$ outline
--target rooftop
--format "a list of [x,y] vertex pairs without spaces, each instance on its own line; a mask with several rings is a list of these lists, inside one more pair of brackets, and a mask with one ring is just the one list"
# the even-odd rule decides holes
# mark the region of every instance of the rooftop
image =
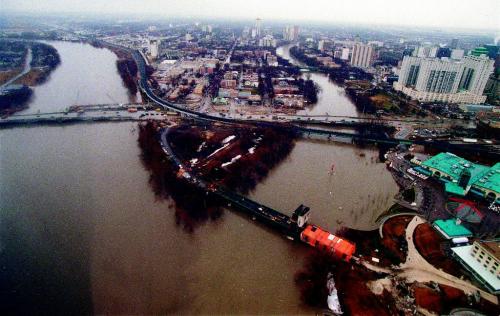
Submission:
[[500,162],[491,167],[474,163],[451,153],[444,152],[434,156],[423,162],[421,166],[434,169],[445,175],[451,176],[452,181],[445,184],[447,192],[463,195],[467,192],[463,188],[458,185],[458,181],[464,170],[467,170],[471,175],[467,185],[468,186],[474,185],[480,188],[495,191],[498,195],[500,192]]
[[493,191],[494,191],[498,193],[500,192],[500,162],[498,163],[497,163],[486,172],[474,183],[475,186]]
[[455,219],[450,219],[446,220],[436,220],[433,224],[434,227],[444,236],[448,239],[450,239],[460,237],[468,237],[472,236],[472,232],[463,226],[457,223]]

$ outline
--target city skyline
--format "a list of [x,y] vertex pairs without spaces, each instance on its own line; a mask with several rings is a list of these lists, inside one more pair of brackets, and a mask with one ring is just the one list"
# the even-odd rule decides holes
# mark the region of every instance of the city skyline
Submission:
[[395,0],[384,1],[380,0],[371,1],[363,0],[334,2],[322,0],[313,1],[314,5],[305,6],[300,3],[280,0],[271,2],[260,0],[255,0],[250,4],[241,0],[232,1],[222,0],[209,2],[203,0],[183,1],[172,1],[150,0],[139,2],[131,0],[120,1],[112,0],[104,2],[95,0],[85,1],[73,1],[69,7],[66,0],[47,0],[42,2],[31,0],[14,1],[10,0],[0,0],[4,12],[28,12],[33,14],[56,13],[127,14],[157,16],[204,18],[229,18],[227,11],[231,8],[231,19],[243,19],[259,17],[265,20],[288,20],[339,23],[421,26],[452,28],[486,29],[496,31],[497,37],[500,33],[500,2],[493,0],[479,0],[475,2],[475,10],[472,15],[470,3],[465,3],[448,0],[436,2],[428,0],[421,1],[417,7],[408,1],[404,2]]

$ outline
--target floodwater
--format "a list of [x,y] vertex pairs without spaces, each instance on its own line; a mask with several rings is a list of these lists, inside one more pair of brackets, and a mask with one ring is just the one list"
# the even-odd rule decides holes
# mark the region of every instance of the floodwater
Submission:
[[[318,95],[318,102],[313,106],[308,108],[303,111],[299,111],[299,114],[320,115],[327,115],[357,117],[360,115],[351,101],[350,101],[345,93],[343,88],[332,81],[325,74],[316,72],[307,72],[302,76],[309,78],[318,84],[320,91]],[[292,63],[301,66],[305,65],[290,55],[289,50],[294,44],[289,44],[277,48],[277,54],[281,57],[287,59]]]
[[34,93],[28,109],[21,113],[49,112],[60,111],[71,105],[125,103],[129,102],[129,97],[116,69],[116,55],[108,49],[97,49],[88,44],[57,41],[47,41],[43,43],[54,46],[61,57],[61,64],[51,73],[49,81],[42,85],[34,87]]
[[[176,224],[171,202],[157,200],[149,184],[149,173],[142,167],[134,123],[74,124],[61,127],[31,127],[0,130],[0,279],[0,311],[14,310],[26,314],[41,312],[49,314],[161,314],[165,313],[188,314],[315,314],[313,310],[301,304],[298,290],[293,281],[294,273],[301,268],[307,247],[289,240],[237,213],[226,211],[220,219],[203,225],[190,234]],[[303,140],[298,142],[290,157],[273,172],[250,196],[290,214],[300,202],[312,207],[314,223],[333,230],[343,225],[365,229],[374,227],[373,219],[389,205],[396,188],[383,164],[374,163],[375,151]],[[53,72],[49,81],[35,89],[35,97],[29,110],[45,112],[64,109],[68,103],[110,103],[108,94],[118,102],[126,102],[128,95],[116,71],[114,53],[84,44],[53,42],[62,57],[62,65]],[[335,166],[335,174],[329,174],[333,162]]]

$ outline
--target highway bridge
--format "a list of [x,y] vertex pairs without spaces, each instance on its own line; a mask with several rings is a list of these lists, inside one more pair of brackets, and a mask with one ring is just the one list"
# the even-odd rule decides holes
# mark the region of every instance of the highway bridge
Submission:
[[0,119],[0,128],[33,125],[81,123],[115,122],[132,121],[137,121],[153,119],[165,119],[166,115],[155,111],[147,111],[129,112],[125,109],[121,108],[114,108],[111,110],[89,110],[81,112],[68,112],[70,111],[44,113],[22,114],[13,115]]

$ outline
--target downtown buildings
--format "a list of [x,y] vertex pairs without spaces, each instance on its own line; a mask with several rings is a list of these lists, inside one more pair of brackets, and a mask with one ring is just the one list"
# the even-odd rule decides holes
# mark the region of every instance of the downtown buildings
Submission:
[[372,65],[373,59],[373,49],[372,45],[368,45],[361,43],[357,42],[353,45],[352,49],[352,53],[350,62],[351,66],[361,68],[367,69],[368,68]]
[[476,103],[484,103],[487,97],[482,95],[487,82],[493,70],[494,61],[490,59],[484,54],[473,54],[464,57],[458,61],[447,58],[436,58],[409,56],[404,57],[398,81],[394,83],[394,89],[400,91],[414,99],[424,102]]
[[295,25],[293,26],[289,25],[291,26],[286,26],[283,32],[283,39],[286,41],[297,41],[299,36],[299,26]]

